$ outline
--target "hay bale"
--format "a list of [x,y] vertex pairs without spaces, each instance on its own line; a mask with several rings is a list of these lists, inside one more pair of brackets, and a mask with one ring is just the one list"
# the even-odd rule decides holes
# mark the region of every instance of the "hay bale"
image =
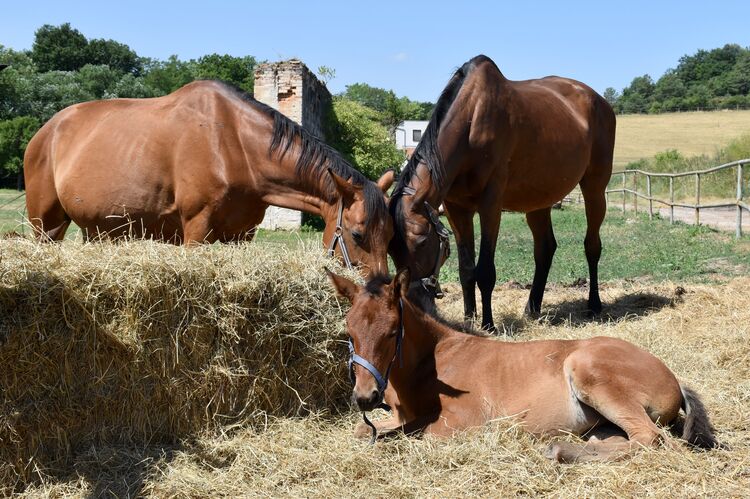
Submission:
[[149,242],[39,245],[26,239],[0,240],[0,482],[27,481],[35,469],[58,469],[65,467],[75,453],[88,446],[166,444],[216,427],[239,423],[252,426],[267,416],[299,416],[311,411],[336,412],[347,404],[343,315],[321,268],[326,262],[318,247],[292,251],[260,245],[221,245],[187,249]]

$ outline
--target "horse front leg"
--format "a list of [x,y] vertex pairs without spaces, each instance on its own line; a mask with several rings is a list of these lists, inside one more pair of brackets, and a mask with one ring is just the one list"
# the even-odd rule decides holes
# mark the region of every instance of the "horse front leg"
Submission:
[[459,276],[463,294],[464,310],[464,320],[469,321],[473,320],[476,314],[476,302],[475,289],[476,285],[475,266],[475,248],[473,218],[474,212],[465,209],[446,201],[444,207],[455,238],[458,257]]

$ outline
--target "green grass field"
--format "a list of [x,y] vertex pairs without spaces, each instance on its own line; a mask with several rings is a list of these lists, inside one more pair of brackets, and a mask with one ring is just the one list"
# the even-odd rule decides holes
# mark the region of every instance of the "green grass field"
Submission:
[[750,132],[750,110],[744,111],[722,111],[669,113],[654,115],[618,115],[614,160],[615,170],[622,170],[626,164],[639,159],[653,157],[656,153],[675,148],[684,156],[713,155],[731,140]]
[[[729,276],[746,274],[750,269],[750,239],[735,241],[730,234],[716,231],[709,228],[679,224],[673,225],[657,217],[652,222],[644,215],[623,214],[615,209],[611,209],[602,228],[603,252],[600,267],[600,280],[641,278],[681,280],[708,281]],[[558,246],[549,278],[550,282],[569,284],[580,278],[587,278],[587,269],[582,242],[585,234],[586,220],[581,206],[567,206],[562,210],[553,210],[553,224]],[[534,270],[533,253],[533,239],[522,214],[504,212],[495,260],[499,283],[511,281],[527,284],[531,282]],[[321,242],[321,233],[308,231],[273,231],[259,230],[253,244],[276,245],[295,247],[301,244],[314,248]],[[0,211],[0,232],[16,231],[22,233],[23,198]],[[457,251],[452,247],[451,255],[441,272],[442,282],[458,282]],[[15,190],[0,191],[0,206],[19,195]],[[75,228],[67,233],[67,239],[80,237]],[[478,219],[475,234],[479,234]]]

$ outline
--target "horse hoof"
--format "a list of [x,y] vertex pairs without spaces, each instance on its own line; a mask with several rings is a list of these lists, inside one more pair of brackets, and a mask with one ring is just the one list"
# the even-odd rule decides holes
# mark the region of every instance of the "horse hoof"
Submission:
[[372,432],[371,428],[363,422],[359,422],[355,428],[354,433],[355,438],[363,439],[367,439],[371,438]]
[[548,445],[543,454],[548,459],[559,463],[563,461],[561,461],[561,449],[559,445],[554,443]]

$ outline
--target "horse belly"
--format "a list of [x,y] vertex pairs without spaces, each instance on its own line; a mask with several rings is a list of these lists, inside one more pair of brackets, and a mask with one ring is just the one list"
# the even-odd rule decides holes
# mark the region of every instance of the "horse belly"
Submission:
[[56,190],[65,211],[72,220],[90,235],[105,233],[115,237],[129,235],[136,237],[170,238],[181,233],[181,222],[175,200],[175,193],[167,174],[155,175],[154,171],[142,175],[144,169],[141,165],[118,161],[117,154],[112,152],[112,157],[107,161],[95,154],[80,154],[59,165],[55,176]]

